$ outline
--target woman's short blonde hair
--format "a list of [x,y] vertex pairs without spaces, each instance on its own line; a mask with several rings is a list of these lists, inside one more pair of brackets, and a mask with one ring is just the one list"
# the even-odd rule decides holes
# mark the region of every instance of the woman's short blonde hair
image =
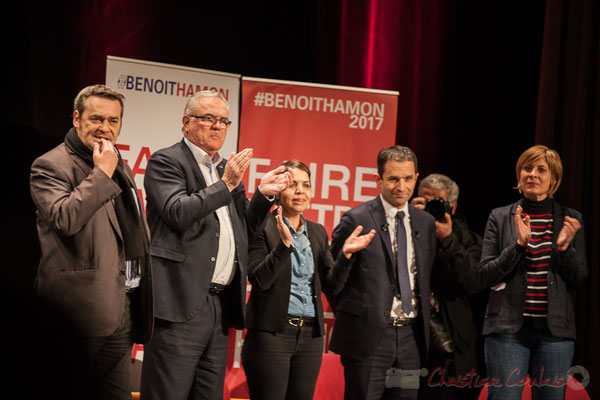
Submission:
[[516,170],[517,186],[514,188],[522,192],[520,185],[520,175],[521,171],[525,166],[530,165],[543,158],[546,162],[549,168],[552,177],[549,188],[549,197],[552,198],[554,194],[559,188],[563,174],[563,165],[560,157],[556,151],[543,145],[535,145],[524,151],[519,158],[516,165]]

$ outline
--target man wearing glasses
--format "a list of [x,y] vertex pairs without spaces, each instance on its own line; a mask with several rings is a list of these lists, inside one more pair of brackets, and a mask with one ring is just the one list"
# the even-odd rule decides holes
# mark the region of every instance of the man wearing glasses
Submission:
[[256,234],[273,203],[271,199],[290,184],[289,172],[280,167],[265,174],[251,200],[247,200],[242,178],[251,161],[252,149],[245,149],[225,160],[219,153],[230,125],[228,103],[221,94],[213,91],[199,91],[187,101],[182,121],[184,138],[179,143],[154,153],[148,163],[144,182],[147,195],[147,216],[152,238],[152,259],[155,264],[155,337],[145,348],[140,396],[145,399],[222,399],[228,347],[227,334],[230,327],[243,328],[246,293],[247,250],[248,236]]

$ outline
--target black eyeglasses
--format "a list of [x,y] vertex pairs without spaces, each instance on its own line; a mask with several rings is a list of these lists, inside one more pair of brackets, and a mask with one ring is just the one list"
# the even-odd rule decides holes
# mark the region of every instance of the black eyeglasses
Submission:
[[224,117],[222,118],[217,118],[216,116],[209,114],[205,114],[207,115],[199,115],[201,116],[193,115],[187,115],[190,117],[200,119],[204,121],[204,122],[208,122],[211,126],[213,126],[218,122],[219,122],[224,126],[227,128],[233,123],[229,119]]

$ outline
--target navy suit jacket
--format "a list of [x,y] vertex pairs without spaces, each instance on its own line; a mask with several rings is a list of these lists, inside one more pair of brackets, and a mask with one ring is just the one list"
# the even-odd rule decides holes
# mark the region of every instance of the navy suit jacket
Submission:
[[[335,323],[329,349],[344,356],[360,360],[372,354],[381,339],[383,330],[388,328],[389,314],[396,291],[396,277],[394,257],[384,209],[381,198],[379,196],[346,212],[332,234],[331,250],[334,257],[340,252],[344,242],[357,225],[363,225],[363,234],[374,228],[376,234],[371,243],[363,250],[354,254],[350,275],[343,290],[337,295],[329,299],[335,313]],[[423,342],[428,349],[429,335],[430,303],[430,275],[435,255],[436,245],[435,226],[433,216],[410,205],[409,210],[416,261],[418,290],[420,297],[419,319],[423,324],[422,329],[414,329],[424,334]]]
[[[251,201],[247,199],[243,183],[230,193],[222,179],[208,187],[197,162],[187,144],[183,141],[154,153],[149,160],[144,181],[147,197],[147,217],[152,239],[152,258],[155,268],[154,282],[155,292],[155,314],[157,318],[178,322],[187,321],[201,311],[211,283],[217,256],[220,230],[216,210],[224,205],[228,207],[234,233],[236,252],[234,281],[226,288],[229,310],[224,316],[224,325],[241,329],[243,325],[248,257],[248,235],[254,236],[260,229],[272,203],[257,190]],[[218,175],[224,174],[225,161],[217,166]]]

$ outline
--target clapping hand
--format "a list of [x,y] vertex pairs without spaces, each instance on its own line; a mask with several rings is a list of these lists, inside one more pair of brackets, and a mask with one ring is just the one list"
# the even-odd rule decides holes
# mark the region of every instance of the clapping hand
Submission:
[[276,220],[277,224],[277,228],[279,232],[282,241],[286,247],[290,247],[292,240],[292,236],[290,231],[287,225],[283,222],[282,211],[282,207],[278,207],[277,210]]
[[375,234],[375,230],[373,229],[368,233],[364,235],[359,236],[363,229],[362,225],[358,225],[346,240],[343,246],[342,251],[345,257],[349,259],[353,253],[365,249],[370,242],[373,238]]
[[234,152],[226,163],[222,179],[226,184],[229,190],[232,191],[239,186],[243,176],[250,164],[251,159],[253,155],[253,149],[247,148],[236,154]]
[[557,240],[557,247],[559,251],[563,252],[567,250],[575,235],[578,230],[581,229],[581,223],[576,219],[565,215],[562,229],[559,233]]
[[515,222],[518,238],[517,243],[525,248],[531,238],[530,218],[527,214],[523,220],[522,215],[523,208],[519,205],[516,210],[515,217]]

